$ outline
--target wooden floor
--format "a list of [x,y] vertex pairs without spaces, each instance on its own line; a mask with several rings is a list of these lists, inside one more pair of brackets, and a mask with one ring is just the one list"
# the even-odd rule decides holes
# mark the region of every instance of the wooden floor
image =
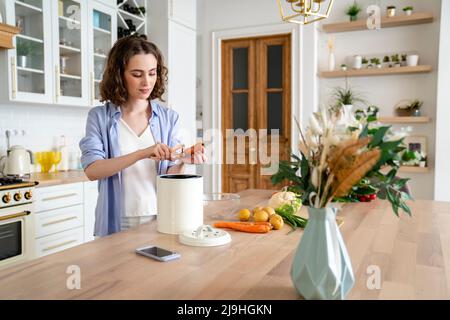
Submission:
[[[294,289],[289,276],[293,254],[304,231],[289,233],[289,227],[266,234],[250,234],[230,231],[232,243],[226,246],[205,248],[184,246],[179,243],[176,236],[161,234],[156,231],[156,222],[151,222],[136,229],[102,238],[68,250],[0,271],[0,299],[301,299]],[[380,201],[370,203],[354,204],[345,206],[339,214],[344,220],[341,230],[351,258],[356,282],[347,299],[450,299],[450,203],[427,201],[417,201],[411,204],[414,217],[402,216],[398,219],[392,212],[388,203]],[[157,262],[135,254],[134,250],[138,247],[152,244],[177,250],[183,255],[180,260],[165,263]],[[241,193],[242,197],[240,207],[252,208],[257,205],[266,205],[272,191],[256,190],[247,190]],[[81,270],[81,290],[67,290],[66,283],[69,276],[66,272],[70,265],[78,265]],[[229,214],[226,208],[209,207],[205,223],[212,223],[218,216]],[[379,269],[381,282],[379,288],[369,289],[367,285],[372,276],[371,268]]]

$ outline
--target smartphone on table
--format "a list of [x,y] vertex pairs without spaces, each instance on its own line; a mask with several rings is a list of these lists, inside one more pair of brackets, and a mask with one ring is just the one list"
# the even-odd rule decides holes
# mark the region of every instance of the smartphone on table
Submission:
[[159,261],[168,261],[180,258],[182,256],[177,252],[165,249],[160,247],[154,246],[146,246],[148,247],[143,247],[136,249],[136,253],[143,255],[147,257],[152,258]]

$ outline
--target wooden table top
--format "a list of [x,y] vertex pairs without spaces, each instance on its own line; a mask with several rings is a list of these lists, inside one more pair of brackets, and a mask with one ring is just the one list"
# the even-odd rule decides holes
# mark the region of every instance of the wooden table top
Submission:
[[[285,225],[283,229],[265,234],[251,234],[230,231],[232,243],[219,247],[190,247],[179,244],[176,235],[161,234],[156,231],[156,222],[150,222],[137,228],[105,237],[73,248],[0,271],[0,299],[301,299],[295,291],[290,279],[290,270],[293,254],[304,231],[298,230],[289,234],[290,228]],[[413,217],[403,216],[398,218],[392,213],[389,203],[382,201],[375,201],[370,203],[350,204],[344,207],[339,214],[344,220],[341,231],[347,246],[352,263],[356,282],[347,299],[450,299],[450,203],[430,201],[416,201],[412,203]],[[151,244],[179,251],[182,259],[161,263],[133,253],[136,248]],[[272,191],[260,190],[247,190],[242,193],[240,206],[252,208],[258,205],[266,205]],[[81,275],[81,289],[70,290],[65,286],[70,274],[65,272],[70,265],[80,266]],[[376,266],[380,269],[381,288],[369,290],[366,284],[372,274],[367,272],[369,266]],[[205,223],[211,223],[216,214],[227,211],[209,206],[205,211]]]

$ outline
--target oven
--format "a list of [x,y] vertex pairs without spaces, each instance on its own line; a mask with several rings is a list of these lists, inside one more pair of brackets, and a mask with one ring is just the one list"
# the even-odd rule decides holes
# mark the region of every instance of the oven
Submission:
[[15,188],[0,188],[0,269],[33,259],[35,255],[35,244],[34,219],[32,197],[32,186],[20,187]]

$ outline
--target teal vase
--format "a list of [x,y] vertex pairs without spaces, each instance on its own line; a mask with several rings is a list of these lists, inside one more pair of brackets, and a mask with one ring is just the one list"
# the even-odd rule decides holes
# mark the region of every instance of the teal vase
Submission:
[[306,299],[345,299],[345,298],[353,286],[355,281],[350,259],[342,237],[336,222],[336,213],[337,209],[329,207],[325,208],[314,208],[308,207],[309,217],[305,230],[295,254],[291,270],[291,279],[298,293]]

